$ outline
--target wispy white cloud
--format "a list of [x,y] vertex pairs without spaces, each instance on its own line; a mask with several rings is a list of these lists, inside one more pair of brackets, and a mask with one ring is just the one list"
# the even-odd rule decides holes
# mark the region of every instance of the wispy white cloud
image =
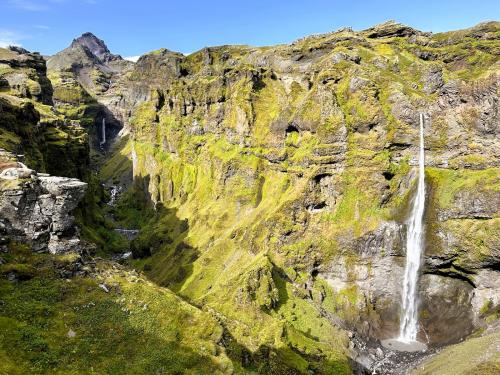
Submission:
[[[7,3],[11,6],[22,10],[35,12],[48,10],[54,5],[58,5],[65,4],[70,2],[70,0],[7,0]],[[97,0],[81,0],[81,2],[86,3],[91,2],[93,3]]]
[[0,47],[3,48],[10,46],[21,46],[20,40],[22,40],[23,36],[13,31],[4,29],[0,29]]
[[48,9],[47,5],[46,5],[42,3],[30,0],[8,0],[8,4],[11,6],[22,10],[35,12],[47,10]]
[[[66,4],[70,4],[71,1],[75,2],[74,0],[6,0],[7,4],[12,7],[18,9],[32,12],[36,12],[45,11],[50,9],[54,6]],[[98,4],[98,0],[78,0],[77,2],[81,4]]]
[[142,56],[138,55],[136,56],[123,57],[125,58],[123,59],[130,61],[135,62],[139,61],[137,60]]
[[33,27],[37,29],[44,30],[49,30],[50,28],[49,26],[45,25],[34,25]]

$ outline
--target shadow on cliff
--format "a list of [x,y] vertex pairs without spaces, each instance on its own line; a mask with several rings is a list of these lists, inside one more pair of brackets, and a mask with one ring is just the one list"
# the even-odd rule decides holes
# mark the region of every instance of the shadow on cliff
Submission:
[[[94,131],[93,133],[94,137],[92,140],[94,147],[102,149],[104,151],[108,151],[113,142],[120,131],[123,127],[122,122],[116,118],[114,114],[104,105],[96,102],[98,106],[98,110],[93,127]],[[101,146],[102,136],[102,120],[105,119],[105,134],[106,142]]]
[[[302,352],[290,342],[288,346],[276,347],[268,345],[261,345],[253,352],[237,341],[237,340],[223,324],[224,331],[219,344],[226,348],[226,353],[236,367],[240,366],[245,370],[253,373],[264,374],[283,374],[292,375],[306,373],[322,373],[341,374],[350,373],[351,365],[348,360],[333,360],[325,358],[321,353],[307,355]],[[287,331],[293,328],[284,327],[282,337],[286,341],[288,341],[288,336],[294,334]],[[304,368],[304,361],[307,361],[307,368]]]
[[[150,192],[151,175],[135,176],[133,186],[122,197],[117,207],[117,219],[132,220],[140,229],[139,236],[130,243],[134,259],[132,265],[144,271],[149,280],[160,286],[166,287],[175,292],[181,290],[186,281],[193,273],[193,264],[200,255],[200,251],[188,243],[190,227],[187,219],[181,219],[177,209],[167,207],[159,201],[158,197],[153,197]],[[288,345],[278,347],[262,344],[256,350],[251,350],[241,342],[219,321],[223,328],[223,334],[218,344],[223,347],[236,369],[263,374],[297,374],[304,373],[304,368],[313,373],[349,373],[351,364],[345,359],[333,360],[319,352],[315,354],[307,354],[297,346],[296,339],[300,332],[309,339],[317,341],[318,339],[311,335],[310,330],[304,332],[288,326],[283,328],[282,338]],[[286,288],[287,279],[284,271],[276,267],[273,271],[273,278],[279,293],[279,304],[273,308],[277,311],[290,298]],[[180,297],[197,308],[203,309],[202,305],[194,304],[181,295]]]
[[186,241],[190,229],[188,220],[179,218],[177,209],[167,207],[157,199],[153,199],[149,190],[151,176],[136,176],[131,187],[122,197],[116,207],[114,214],[118,221],[139,229],[139,234],[131,243],[130,248],[135,259],[140,259],[143,269],[151,280],[161,286],[167,286],[174,291],[178,291],[193,272],[193,263],[200,255],[199,251]]

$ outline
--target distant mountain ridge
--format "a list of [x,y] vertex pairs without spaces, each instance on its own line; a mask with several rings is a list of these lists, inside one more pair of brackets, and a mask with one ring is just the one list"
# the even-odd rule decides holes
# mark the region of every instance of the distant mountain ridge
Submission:
[[79,37],[74,39],[69,47],[48,58],[47,65],[48,69],[61,70],[73,70],[84,67],[95,67],[104,72],[109,73],[120,70],[124,67],[128,66],[132,63],[123,59],[120,55],[112,54],[109,49],[103,41],[90,32],[86,32]]

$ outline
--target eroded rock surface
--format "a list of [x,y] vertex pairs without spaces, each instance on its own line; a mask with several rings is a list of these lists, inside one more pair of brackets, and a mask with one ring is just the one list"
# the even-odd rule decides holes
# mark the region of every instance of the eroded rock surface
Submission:
[[[190,255],[194,247],[196,256],[183,255],[174,244],[156,242],[159,230],[146,228],[135,240],[137,257],[152,254],[148,264],[160,283],[182,283],[182,293],[191,298],[202,298],[215,308],[232,309],[223,303],[232,276],[253,272],[248,258],[268,254],[277,270],[274,277],[295,288],[294,299],[300,296],[339,326],[351,329],[367,340],[389,338],[398,335],[408,209],[414,194],[415,168],[417,162],[419,113],[425,113],[426,183],[428,192],[426,214],[426,250],[420,286],[421,304],[421,340],[434,347],[455,342],[487,324],[481,306],[498,306],[500,291],[486,280],[484,274],[498,280],[499,253],[498,132],[498,64],[492,42],[498,39],[498,22],[482,24],[470,29],[435,35],[390,22],[357,33],[350,29],[304,38],[288,45],[259,48],[244,46],[210,47],[186,56],[163,49],[146,54],[103,95],[124,94],[108,108],[120,119],[129,137],[120,151],[131,160],[135,186],[154,208],[174,207],[190,222],[189,229],[177,238],[188,238]],[[478,50],[468,48],[471,40],[483,46]],[[120,174],[109,173],[107,179],[120,179]],[[478,59],[478,64],[471,64],[470,52]]]
[[[3,238],[28,244],[32,247],[33,251],[42,252],[47,251],[54,254],[78,249],[82,246],[71,214],[85,194],[87,184],[77,179],[62,177],[51,176],[43,174],[39,175],[34,171],[27,168],[10,157],[8,169],[13,172],[8,178],[4,173],[9,170],[4,170],[0,176],[0,220]],[[4,151],[2,157],[5,162],[8,156]]]

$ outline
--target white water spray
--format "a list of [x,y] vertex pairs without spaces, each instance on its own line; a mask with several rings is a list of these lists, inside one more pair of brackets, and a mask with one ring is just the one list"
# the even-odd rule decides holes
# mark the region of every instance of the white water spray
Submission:
[[138,160],[137,154],[135,150],[134,142],[132,142],[131,149],[132,168],[132,177],[135,181],[135,174],[137,170],[137,166]]
[[100,143],[100,146],[103,146],[106,142],[106,121],[104,117],[102,120],[102,139]]
[[418,187],[408,224],[407,234],[406,255],[406,261],[402,299],[402,315],[399,340],[406,343],[416,342],[419,328],[418,321],[418,285],[419,271],[421,264],[422,255],[424,250],[423,227],[423,218],[425,206],[425,180],[424,139],[424,115],[420,113],[420,136],[419,159]]

